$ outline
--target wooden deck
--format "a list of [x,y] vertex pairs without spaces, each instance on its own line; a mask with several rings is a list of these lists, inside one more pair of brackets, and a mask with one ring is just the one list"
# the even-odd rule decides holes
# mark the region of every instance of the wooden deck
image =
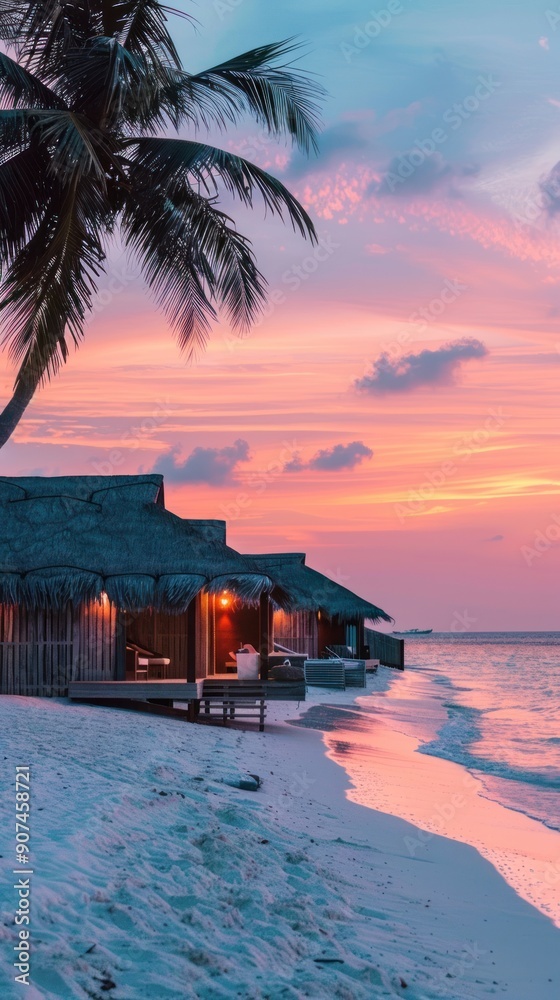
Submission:
[[[68,696],[71,700],[150,701],[184,702],[199,701],[203,696],[203,690],[211,695],[213,687],[222,688],[225,682],[242,695],[244,687],[254,686],[255,682],[240,680],[234,675],[227,674],[214,676],[192,682],[174,679],[156,679],[148,681],[93,681],[71,682],[68,688]],[[266,700],[305,701],[305,684],[303,680],[284,682],[270,680],[263,683]]]
[[209,721],[218,717],[224,726],[230,721],[252,719],[256,719],[259,724],[259,730],[264,732],[267,699],[266,694],[266,682],[258,680],[254,681],[233,682],[227,681],[220,683],[215,680],[210,684],[204,683],[202,702],[200,704],[200,711],[197,717],[199,721]]
[[68,690],[68,697],[72,700],[136,700],[189,701],[201,699],[202,695],[203,681],[189,682],[185,680],[169,679],[160,679],[148,681],[94,681],[70,682]]

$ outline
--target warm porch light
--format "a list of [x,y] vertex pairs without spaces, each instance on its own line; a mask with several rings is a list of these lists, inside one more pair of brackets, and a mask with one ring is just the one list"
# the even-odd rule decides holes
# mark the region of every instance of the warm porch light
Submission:
[[106,606],[109,602],[108,594],[104,591],[102,591],[100,595],[100,600],[102,605]]
[[225,608],[229,606],[230,604],[230,598],[226,591],[224,592],[222,596],[220,598],[220,603],[221,607]]

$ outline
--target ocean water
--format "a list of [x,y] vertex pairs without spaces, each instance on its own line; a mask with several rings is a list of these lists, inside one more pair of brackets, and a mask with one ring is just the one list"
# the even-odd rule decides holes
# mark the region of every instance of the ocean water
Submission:
[[[347,771],[350,781],[348,797],[366,807],[401,817],[414,828],[404,849],[421,858],[421,844],[437,833],[473,846],[506,879],[516,892],[560,926],[560,633],[518,633],[444,633],[406,639],[406,671],[382,670],[368,682],[368,690],[350,689],[343,698],[312,705],[298,723],[322,731],[328,755]],[[346,696],[352,693],[354,705]]]
[[423,720],[420,752],[452,760],[465,766],[482,780],[486,795],[505,806],[520,811],[554,829],[560,830],[560,633],[443,633],[406,640],[406,659],[408,666],[421,672],[422,680],[437,692],[442,711],[438,718]]

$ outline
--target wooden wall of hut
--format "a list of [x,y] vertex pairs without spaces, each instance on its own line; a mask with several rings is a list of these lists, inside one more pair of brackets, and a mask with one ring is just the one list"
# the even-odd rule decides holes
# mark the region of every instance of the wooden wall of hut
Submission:
[[277,609],[274,613],[273,623],[274,635],[274,641],[296,652],[306,653],[310,658],[316,658],[319,652],[318,643],[318,618],[316,612],[294,612],[288,613]]
[[93,601],[78,608],[74,615],[75,619],[73,649],[73,667],[72,680],[116,680],[124,676],[124,669],[126,637],[121,615],[106,597],[101,602]]
[[220,674],[226,672],[226,662],[235,662],[235,657],[230,656],[247,643],[253,645],[258,651],[261,643],[259,611],[258,607],[244,605],[242,601],[232,598],[226,607],[221,605],[221,599],[214,599],[215,640],[215,651],[216,673]]
[[326,648],[335,645],[346,645],[346,625],[336,620],[332,621],[321,615],[318,622],[318,643],[319,655],[324,652]]
[[171,660],[170,664],[166,671],[166,678],[189,679],[189,665],[195,678],[204,678],[209,673],[209,640],[210,628],[208,595],[204,594],[194,598],[194,615],[189,609],[181,614],[168,614],[163,612],[148,610],[136,615],[127,614],[126,619],[126,639]]
[[34,696],[65,696],[70,680],[115,680],[120,660],[124,655],[124,634],[119,624],[116,610],[107,603],[93,602],[76,608],[69,605],[63,610],[31,609],[19,606],[0,605],[0,693]]

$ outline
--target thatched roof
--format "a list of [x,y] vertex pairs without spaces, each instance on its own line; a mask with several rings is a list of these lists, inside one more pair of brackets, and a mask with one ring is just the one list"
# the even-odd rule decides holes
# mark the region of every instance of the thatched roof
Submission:
[[[262,569],[226,545],[224,522],[184,520],[163,508],[163,478],[158,475],[139,476],[112,476],[0,478],[0,603],[58,607],[98,598],[105,593],[118,608],[135,612],[151,607],[172,612],[183,611],[195,594],[205,588],[211,592],[229,589],[245,600],[254,601],[264,592],[275,592],[274,584]],[[276,587],[276,598],[283,599],[282,591]]]
[[305,564],[305,555],[301,553],[275,553],[271,554],[253,555],[247,557],[254,563],[280,587],[289,594],[289,608],[294,611],[312,611],[320,612],[330,619],[336,619],[343,622],[350,622],[359,619],[394,621],[387,613],[369,602],[359,597],[340,584]]

